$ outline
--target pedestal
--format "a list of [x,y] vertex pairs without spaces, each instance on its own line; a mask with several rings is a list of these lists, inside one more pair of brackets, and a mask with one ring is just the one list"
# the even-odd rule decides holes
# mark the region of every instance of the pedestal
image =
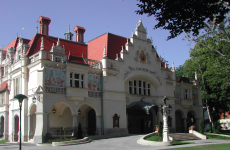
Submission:
[[163,128],[163,142],[169,142],[169,134],[167,120],[167,115],[166,111],[168,107],[169,106],[164,105],[163,108],[163,123],[164,121]]

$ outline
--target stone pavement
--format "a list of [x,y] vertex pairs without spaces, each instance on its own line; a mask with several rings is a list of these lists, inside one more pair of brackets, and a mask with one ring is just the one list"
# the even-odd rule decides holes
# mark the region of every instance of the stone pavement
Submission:
[[[166,146],[162,147],[150,146],[141,145],[137,144],[137,140],[144,135],[129,135],[131,136],[114,138],[107,139],[95,140],[90,143],[77,145],[61,146],[51,147],[53,146],[37,146],[33,144],[25,143],[22,144],[22,150],[67,150],[71,149],[84,150],[131,150],[150,150],[155,149],[153,150],[162,149],[166,149],[184,147],[189,147],[202,145],[215,144],[219,144],[226,143],[230,144],[230,140],[192,140],[187,142],[194,142],[194,144],[189,144],[173,146]],[[0,144],[0,150],[5,150],[10,149],[15,150],[19,149],[19,144],[17,143],[7,143],[5,144]]]

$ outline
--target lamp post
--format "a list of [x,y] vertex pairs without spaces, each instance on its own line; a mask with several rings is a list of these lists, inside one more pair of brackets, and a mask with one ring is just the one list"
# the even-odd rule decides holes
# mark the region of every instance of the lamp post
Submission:
[[17,94],[19,95],[14,96],[14,98],[18,99],[19,103],[20,111],[20,124],[19,127],[20,125],[19,136],[19,150],[21,150],[21,110],[23,99],[27,98],[28,97],[22,94]]
[[169,142],[169,133],[167,119],[167,114],[169,114],[171,112],[172,108],[172,106],[168,105],[167,107],[166,102],[166,100],[170,100],[165,96],[162,100],[164,103],[163,107],[162,105],[160,105],[158,106],[159,110],[162,110],[163,108],[163,142]]

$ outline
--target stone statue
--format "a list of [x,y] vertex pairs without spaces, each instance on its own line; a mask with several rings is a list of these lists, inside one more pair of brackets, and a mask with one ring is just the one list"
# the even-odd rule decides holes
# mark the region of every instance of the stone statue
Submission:
[[166,100],[170,100],[165,96],[164,97],[162,100],[164,104],[165,106],[166,104]]

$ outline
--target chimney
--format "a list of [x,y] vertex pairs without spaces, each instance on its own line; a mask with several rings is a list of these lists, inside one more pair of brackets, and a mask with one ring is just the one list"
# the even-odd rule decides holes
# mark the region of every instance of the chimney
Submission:
[[51,19],[47,17],[41,16],[40,16],[38,21],[40,25],[40,34],[47,35],[49,35],[49,25],[51,21]]
[[84,35],[85,29],[84,28],[79,26],[75,26],[74,31],[76,34],[76,42],[78,42],[83,43],[84,41]]

